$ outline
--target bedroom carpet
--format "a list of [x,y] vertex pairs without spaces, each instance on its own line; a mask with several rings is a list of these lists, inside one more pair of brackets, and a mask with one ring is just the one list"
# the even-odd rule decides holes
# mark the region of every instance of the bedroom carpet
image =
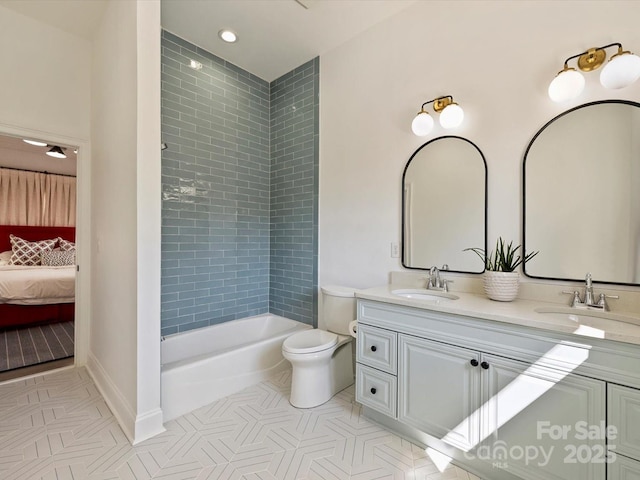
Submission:
[[0,372],[74,356],[74,322],[63,322],[53,324],[0,331]]

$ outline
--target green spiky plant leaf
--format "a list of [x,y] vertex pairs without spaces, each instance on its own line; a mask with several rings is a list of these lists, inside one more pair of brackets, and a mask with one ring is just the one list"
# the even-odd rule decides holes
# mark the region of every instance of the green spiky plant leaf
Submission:
[[514,247],[511,241],[508,245],[500,236],[496,243],[495,251],[492,250],[488,255],[484,249],[478,248],[468,248],[463,251],[471,251],[478,255],[483,262],[487,271],[513,272],[519,265],[527,262],[537,255],[539,251],[532,252],[526,255],[522,259],[518,252],[522,246],[519,245]]

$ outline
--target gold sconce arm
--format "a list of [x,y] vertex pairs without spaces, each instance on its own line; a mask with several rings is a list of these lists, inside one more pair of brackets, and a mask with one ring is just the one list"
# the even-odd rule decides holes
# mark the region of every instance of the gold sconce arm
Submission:
[[453,96],[449,95],[438,97],[423,103],[421,107],[421,112],[425,112],[425,106],[429,105],[429,104],[433,103],[433,107],[434,111],[438,113],[440,112],[449,105],[453,103]]
[[572,56],[566,59],[564,63],[565,70],[568,69],[568,62],[577,58],[577,65],[580,70],[587,72],[595,70],[602,66],[606,59],[606,54],[605,49],[615,46],[619,47],[617,55],[623,53],[621,44],[616,42],[604,46],[591,48],[581,53]]

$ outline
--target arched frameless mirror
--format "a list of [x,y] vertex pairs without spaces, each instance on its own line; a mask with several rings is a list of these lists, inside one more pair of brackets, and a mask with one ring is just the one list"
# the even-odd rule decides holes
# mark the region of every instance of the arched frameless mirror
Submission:
[[537,132],[525,152],[523,174],[523,245],[526,252],[540,250],[536,258],[525,265],[525,274],[530,277],[563,280],[581,280],[591,271],[594,281],[618,284],[640,284],[640,103],[620,100],[608,100],[585,104],[566,111],[550,121]]
[[444,136],[429,141],[416,150],[405,166],[402,183],[402,266],[412,269],[428,269],[434,266],[441,268],[446,265],[449,271],[468,273],[483,273],[483,266],[474,254],[463,250],[470,247],[486,248],[486,211],[487,177],[486,160],[477,145],[464,138],[455,136]]

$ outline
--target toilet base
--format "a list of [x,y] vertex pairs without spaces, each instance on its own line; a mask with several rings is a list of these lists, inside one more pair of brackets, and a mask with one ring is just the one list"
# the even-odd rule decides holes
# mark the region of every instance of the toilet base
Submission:
[[[354,383],[354,377],[352,359],[352,342],[350,341],[339,346],[334,350],[325,351],[312,354],[296,355],[293,363],[290,400],[291,405],[297,408],[311,408],[321,405],[329,400],[336,394]],[[291,361],[289,356],[285,354],[285,358]]]

